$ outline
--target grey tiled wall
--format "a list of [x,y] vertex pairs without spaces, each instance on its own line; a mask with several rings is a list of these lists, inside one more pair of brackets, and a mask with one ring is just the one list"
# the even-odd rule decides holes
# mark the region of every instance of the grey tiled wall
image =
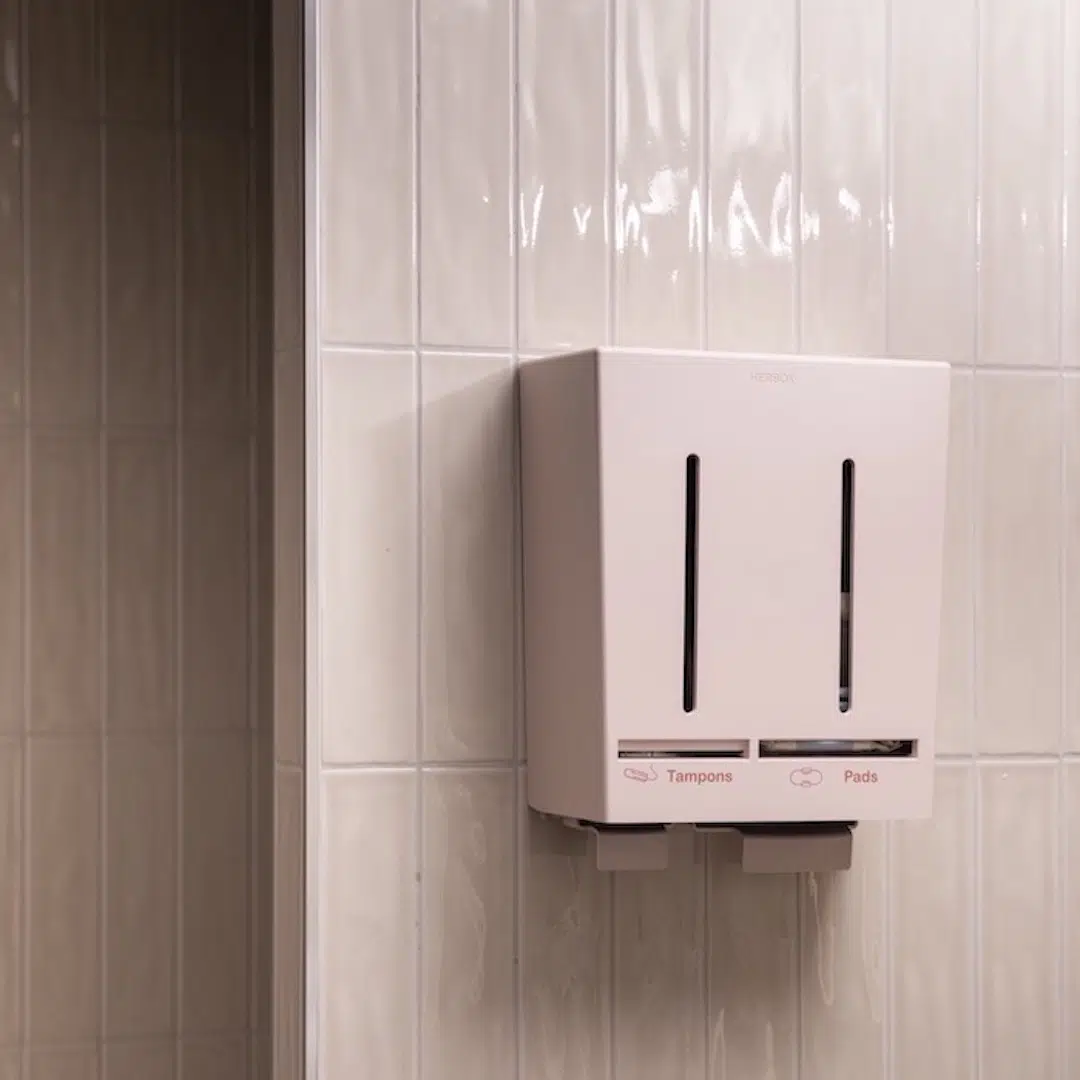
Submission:
[[259,619],[269,598],[257,586],[270,549],[257,535],[267,511],[257,486],[261,416],[269,366],[268,119],[253,108],[258,85],[268,104],[269,14],[261,4],[146,0],[0,0],[0,1078],[15,1080],[234,1080],[268,1074],[268,932],[268,797],[259,798],[261,747],[269,738]]
[[[1074,0],[345,0],[308,0],[309,306],[310,604],[308,886],[310,1053],[320,1080],[370,1076],[435,1080],[774,1077],[780,1080],[1070,1080],[1080,1074],[1080,651],[1080,320],[1076,205],[1080,190],[1080,8]],[[512,370],[522,355],[561,346],[600,343],[945,357],[955,368],[937,802],[931,823],[859,827],[856,865],[848,875],[753,879],[730,873],[712,851],[688,852],[666,876],[603,876],[557,850],[544,827],[520,813],[526,765],[521,734]]]

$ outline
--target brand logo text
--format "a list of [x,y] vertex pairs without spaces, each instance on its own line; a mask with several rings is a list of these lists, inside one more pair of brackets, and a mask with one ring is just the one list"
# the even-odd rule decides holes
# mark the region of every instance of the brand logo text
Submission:
[[796,382],[794,373],[776,372],[754,372],[750,374],[751,381],[759,383],[792,383]]

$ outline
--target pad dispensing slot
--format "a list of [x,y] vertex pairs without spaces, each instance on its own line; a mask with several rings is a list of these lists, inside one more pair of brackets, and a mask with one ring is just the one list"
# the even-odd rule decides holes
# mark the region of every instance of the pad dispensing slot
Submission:
[[698,585],[698,531],[699,525],[700,465],[698,455],[692,454],[686,458],[685,489],[684,611],[683,688],[683,710],[688,713],[694,711],[696,705],[697,613]]
[[806,757],[828,758],[843,757],[916,757],[917,740],[835,740],[817,739],[813,740],[763,740],[759,747],[759,755],[763,758],[783,758]]
[[847,458],[842,466],[841,555],[840,580],[839,708],[839,712],[847,712],[851,708],[852,694],[852,632],[853,610],[853,514],[855,469],[853,460]]

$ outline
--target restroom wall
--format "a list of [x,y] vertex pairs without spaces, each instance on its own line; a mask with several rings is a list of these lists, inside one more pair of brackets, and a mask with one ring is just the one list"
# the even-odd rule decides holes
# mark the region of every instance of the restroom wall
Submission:
[[269,355],[268,122],[255,123],[256,70],[268,72],[269,13],[260,3],[4,0],[0,4],[0,838],[0,1078],[12,1080],[232,1080],[269,1075],[269,919],[268,796],[258,799],[257,768],[271,723],[258,642],[268,594],[260,595],[258,570],[267,560],[256,529],[265,514],[257,472],[259,407]]
[[[309,1076],[597,1080],[669,1077],[1064,1079],[1080,1072],[1080,828],[1080,313],[1075,205],[1080,191],[1080,11],[1075,0],[757,0],[421,0],[307,0],[308,496],[307,888]],[[521,728],[520,604],[513,370],[523,357],[558,347],[605,344],[946,358],[954,369],[936,807],[932,822],[858,827],[854,869],[839,875],[747,877],[724,866],[717,849],[686,850],[665,875],[603,875],[558,848],[556,835],[522,811],[526,765]]]

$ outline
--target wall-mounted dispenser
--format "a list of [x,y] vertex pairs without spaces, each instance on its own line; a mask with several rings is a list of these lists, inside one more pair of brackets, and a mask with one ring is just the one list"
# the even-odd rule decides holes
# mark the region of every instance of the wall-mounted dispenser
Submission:
[[600,866],[663,865],[666,831],[677,825],[728,829],[747,870],[836,869],[850,864],[851,829],[859,820],[921,818],[931,811],[946,480],[950,375],[947,363],[869,359],[598,350],[531,361],[521,368],[526,723],[529,805],[595,833]]

